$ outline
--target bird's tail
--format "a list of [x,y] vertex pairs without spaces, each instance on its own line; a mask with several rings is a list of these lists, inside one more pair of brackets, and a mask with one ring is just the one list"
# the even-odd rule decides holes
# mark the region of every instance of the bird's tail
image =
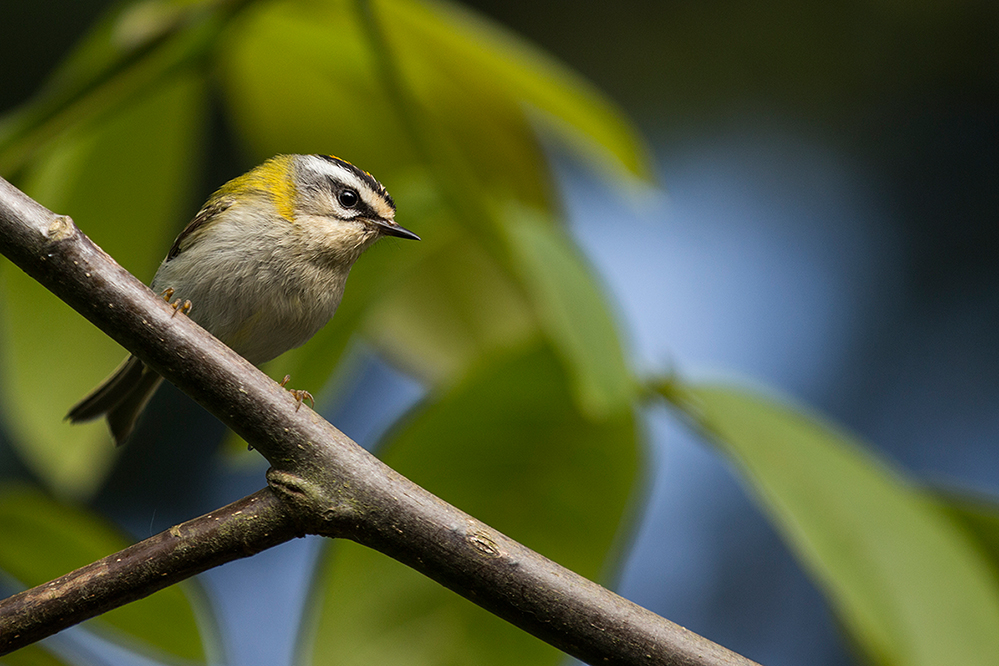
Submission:
[[72,408],[66,418],[74,423],[90,421],[105,415],[116,445],[121,446],[132,431],[139,416],[163,379],[154,371],[148,368],[135,356],[129,356],[110,376]]

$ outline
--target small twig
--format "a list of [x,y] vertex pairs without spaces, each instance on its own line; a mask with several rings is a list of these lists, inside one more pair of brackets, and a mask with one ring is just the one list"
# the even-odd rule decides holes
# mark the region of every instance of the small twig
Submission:
[[283,503],[269,487],[211,513],[184,523],[40,586],[22,592],[0,601],[0,654],[11,652],[80,622],[155,592],[206,570],[233,560],[249,556],[303,534],[296,531]]
[[[177,555],[189,542],[185,526],[137,545],[148,566],[173,582],[301,533],[350,538],[401,561],[514,624],[570,654],[590,663],[746,666],[753,662],[686,630],[535,553],[424,490],[373,457],[311,410],[298,410],[298,402],[280,386],[185,317],[173,317],[174,310],[93,244],[68,218],[55,215],[0,178],[0,251],[147,364],[201,403],[260,452],[273,466],[268,474],[271,490],[256,494],[263,527],[232,516],[223,529],[207,517],[187,523],[204,527],[198,553],[187,560]],[[101,570],[99,562],[57,581],[60,595],[45,594],[46,584],[18,597],[33,600],[29,607],[16,601],[0,602],[0,654],[16,645],[12,633],[37,639],[153,591],[133,564]],[[91,606],[83,601],[94,593],[102,598]],[[102,561],[117,562],[118,554]]]

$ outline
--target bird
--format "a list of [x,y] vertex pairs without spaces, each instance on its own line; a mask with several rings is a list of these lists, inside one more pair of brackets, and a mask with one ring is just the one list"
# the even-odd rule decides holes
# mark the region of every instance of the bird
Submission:
[[[150,282],[151,289],[169,300],[175,297],[174,306],[254,365],[260,365],[306,342],[334,316],[343,294],[349,271],[364,250],[384,236],[420,240],[419,236],[395,222],[395,203],[385,187],[370,174],[335,156],[289,154],[276,156],[220,187],[179,234]],[[116,445],[123,445],[163,378],[132,354],[111,375],[70,409],[66,418],[74,424],[105,417]]]

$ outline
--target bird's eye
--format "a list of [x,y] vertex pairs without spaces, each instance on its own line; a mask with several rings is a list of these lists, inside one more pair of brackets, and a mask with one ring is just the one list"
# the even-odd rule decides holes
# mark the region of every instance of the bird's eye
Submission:
[[338,192],[337,199],[339,204],[345,208],[352,208],[358,204],[359,200],[359,195],[355,190],[349,189],[345,189]]

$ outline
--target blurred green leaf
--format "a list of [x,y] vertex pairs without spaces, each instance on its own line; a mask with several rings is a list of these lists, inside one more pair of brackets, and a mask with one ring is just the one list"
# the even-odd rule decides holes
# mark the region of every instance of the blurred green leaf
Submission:
[[387,174],[413,164],[415,155],[378,76],[371,53],[350,0],[323,0],[319,2],[277,1],[252,5],[227,29],[219,52],[219,77],[228,110],[239,134],[259,160],[276,153],[326,153],[338,155],[372,172],[391,187],[392,181]]
[[17,650],[7,655],[0,657],[0,665],[7,666],[67,666],[67,663],[36,644],[33,644]]
[[623,347],[606,300],[596,282],[593,270],[588,266],[565,233],[527,214],[510,215],[511,220],[516,219],[509,227],[510,242],[518,266],[546,331],[571,373],[580,404],[586,413],[600,417],[612,412],[629,409],[635,394],[635,384],[625,359]]
[[[39,585],[131,545],[122,535],[102,520],[83,510],[55,502],[37,491],[18,487],[0,489],[0,570],[27,586]],[[83,626],[102,632],[109,639],[152,654],[207,664],[206,649],[197,625],[195,611],[184,589],[192,591],[197,589],[192,581],[173,586],[88,621]]]
[[[459,4],[444,1],[384,0],[372,3],[382,16],[398,61],[421,103],[445,126],[468,132],[462,141],[472,153],[479,152],[490,161],[511,149],[502,145],[522,134],[521,117],[542,122],[545,129],[553,130],[605,174],[650,179],[650,160],[634,128],[629,125],[622,110],[575,72],[507,30]],[[500,157],[501,173],[525,172],[523,156],[514,155],[507,165]],[[498,131],[490,138],[484,130],[506,115],[508,131]],[[530,153],[537,149],[525,136],[524,145],[531,144]],[[481,144],[483,138],[496,143]]]
[[[44,151],[57,151],[68,133],[77,132],[81,126],[98,126],[111,121],[125,109],[157,94],[157,90],[204,63],[204,57],[213,47],[225,16],[243,3],[226,0],[146,0],[128,5],[114,7],[93,28],[53,74],[35,97],[20,108],[0,119],[0,171],[8,178],[18,174]],[[151,133],[159,130],[155,124],[146,128]]]
[[999,505],[994,498],[975,495],[960,494],[952,492],[937,492],[935,496],[943,508],[955,521],[969,532],[989,559],[994,570],[999,574]]
[[899,472],[867,452],[853,437],[815,416],[758,394],[726,387],[703,385],[687,388],[673,384],[661,387],[663,394],[693,418],[740,466],[789,543],[826,591],[849,632],[876,665],[999,664],[999,583],[980,550],[932,499],[912,486]]
[[[190,74],[175,77],[98,124],[83,124],[66,131],[58,143],[38,156],[20,183],[28,194],[55,211],[71,215],[82,230],[140,279],[150,279],[184,216],[191,208],[189,194],[194,175],[189,165],[194,162],[204,120],[204,88],[200,77]],[[4,260],[0,274],[2,282],[0,345],[5,351],[0,386],[12,440],[30,467],[53,488],[68,495],[86,495],[101,483],[116,453],[103,423],[71,426],[63,420],[70,406],[112,371],[126,354],[117,344],[15,267]]]
[[391,286],[391,290],[372,310],[365,327],[366,335],[381,351],[398,365],[431,384],[450,383],[485,355],[521,344],[538,331],[534,314],[505,271],[474,239],[466,236],[439,243],[404,280]]
[[[568,379],[555,354],[545,347],[533,346],[516,354],[493,358],[444,395],[428,400],[399,431],[389,436],[382,457],[387,463],[424,487],[543,554],[592,579],[607,571],[607,559],[621,533],[621,524],[638,483],[639,434],[631,411],[598,421],[581,416],[568,389]],[[320,613],[305,650],[313,664],[522,664],[559,663],[565,658],[559,652],[385,556],[350,543],[336,542],[322,558],[323,580],[316,587]]]

